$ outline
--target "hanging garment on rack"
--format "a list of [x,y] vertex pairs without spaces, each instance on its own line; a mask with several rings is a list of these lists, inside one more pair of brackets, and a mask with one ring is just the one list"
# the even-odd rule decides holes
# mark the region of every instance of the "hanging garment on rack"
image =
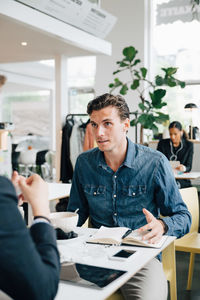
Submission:
[[62,132],[62,136],[61,155],[61,163],[60,176],[60,180],[64,183],[70,183],[73,175],[73,169],[72,164],[70,158],[70,138],[72,131],[72,127],[73,129],[74,121],[72,117],[71,119],[67,120],[66,119],[66,123],[63,128]]
[[[73,174],[73,168],[75,165],[76,160],[79,154],[91,148],[96,147],[96,143],[94,143],[94,139],[92,133],[91,126],[90,124],[88,128],[89,120],[85,123],[82,122],[82,120],[77,121],[77,117],[88,116],[87,114],[68,114],[66,117],[66,123],[63,128],[62,136],[61,157],[61,162],[60,179],[63,183],[67,183],[71,182]],[[85,131],[87,127],[87,132]],[[84,150],[83,148],[84,145]]]
[[74,169],[77,157],[79,157],[77,156],[83,152],[83,144],[85,133],[85,129],[80,125],[84,124],[80,121],[79,121],[75,123],[73,127],[72,132],[70,139],[70,158],[73,168]]
[[95,142],[94,137],[92,131],[92,127],[91,123],[88,123],[86,127],[85,137],[84,138],[83,151],[86,151],[95,147]]

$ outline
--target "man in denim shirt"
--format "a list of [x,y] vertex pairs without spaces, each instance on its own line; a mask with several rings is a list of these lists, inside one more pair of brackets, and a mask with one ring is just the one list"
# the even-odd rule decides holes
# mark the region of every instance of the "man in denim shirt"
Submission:
[[[189,231],[191,222],[191,216],[182,200],[168,161],[163,154],[146,147],[132,143],[126,136],[130,124],[129,115],[129,109],[124,99],[120,96],[114,96],[110,94],[104,94],[89,102],[87,111],[90,116],[90,120],[98,147],[81,154],[78,158],[76,164],[68,208],[69,211],[74,211],[79,208],[79,218],[78,225],[81,226],[90,215],[90,220],[93,227],[98,228],[102,225],[109,227],[114,227],[123,226],[142,231],[149,230],[149,232],[143,237],[151,243],[157,242],[163,234],[174,235],[177,237],[181,237]],[[159,259],[155,258],[136,274],[121,289],[125,299],[158,300],[167,299],[167,284],[162,267]],[[160,214],[167,216],[164,221],[159,219]]]

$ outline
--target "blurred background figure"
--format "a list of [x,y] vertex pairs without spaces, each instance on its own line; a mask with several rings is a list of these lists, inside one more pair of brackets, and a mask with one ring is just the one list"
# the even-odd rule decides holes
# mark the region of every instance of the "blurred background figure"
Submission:
[[[193,152],[193,143],[188,140],[188,137],[186,133],[182,128],[182,127],[181,123],[177,121],[173,121],[169,126],[169,132],[170,138],[168,139],[162,139],[158,144],[157,150],[161,152],[167,157],[169,161],[175,161],[177,162],[177,166],[175,167],[175,171],[180,172],[190,172],[192,168]],[[192,185],[191,184],[190,180],[185,180],[180,179],[182,180],[177,180],[177,183],[180,189],[181,188],[189,187]]]
[[4,85],[6,81],[6,77],[4,75],[0,75],[0,87]]

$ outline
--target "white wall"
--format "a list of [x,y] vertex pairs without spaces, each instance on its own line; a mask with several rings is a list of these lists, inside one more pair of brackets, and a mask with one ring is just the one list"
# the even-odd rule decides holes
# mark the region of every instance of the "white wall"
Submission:
[[[97,56],[97,66],[96,81],[95,90],[97,96],[107,92],[109,92],[108,84],[112,82],[114,77],[112,74],[117,68],[116,60],[121,60],[122,56],[122,52],[123,48],[129,46],[133,46],[139,51],[138,56],[142,62],[141,66],[143,65],[144,59],[144,37],[145,27],[144,29],[145,17],[144,11],[145,5],[145,0],[101,0],[101,8],[106,10],[114,15],[118,18],[117,22],[114,28],[111,33],[105,38],[112,43],[112,56],[110,57],[105,56],[101,55]],[[132,91],[125,96],[129,106],[130,111],[134,111],[137,107],[138,100],[138,96]],[[135,128],[131,128],[129,131],[129,137],[134,140],[134,136]]]

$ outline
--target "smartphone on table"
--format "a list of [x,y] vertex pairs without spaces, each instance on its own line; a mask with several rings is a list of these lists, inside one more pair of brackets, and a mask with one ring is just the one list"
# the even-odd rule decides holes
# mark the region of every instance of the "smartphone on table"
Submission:
[[123,250],[125,249],[121,250],[110,256],[109,255],[109,259],[114,260],[126,261],[129,257],[136,253],[136,251],[132,250]]

